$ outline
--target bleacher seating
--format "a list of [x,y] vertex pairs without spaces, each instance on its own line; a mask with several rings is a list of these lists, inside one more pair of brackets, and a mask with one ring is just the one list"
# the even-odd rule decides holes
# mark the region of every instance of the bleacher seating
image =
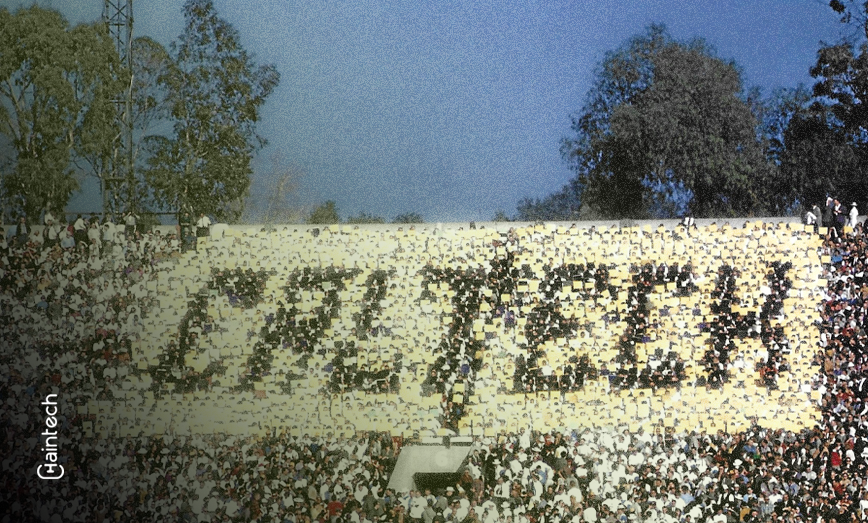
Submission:
[[[458,395],[465,408],[456,429],[461,435],[521,426],[564,428],[580,423],[652,428],[663,423],[685,432],[727,417],[740,426],[764,412],[786,411],[790,415],[778,420],[787,428],[797,429],[815,422],[819,411],[805,407],[809,393],[800,385],[811,381],[810,351],[816,336],[811,327],[821,290],[820,238],[797,224],[753,222],[742,228],[707,226],[686,234],[660,227],[602,228],[591,229],[550,225],[528,225],[508,233],[491,229],[362,227],[332,226],[313,236],[309,227],[291,226],[270,232],[246,227],[227,227],[221,238],[212,238],[204,252],[189,252],[156,279],[157,303],[134,340],[131,364],[135,369],[152,368],[169,341],[176,340],[190,299],[207,289],[214,270],[264,271],[269,276],[255,306],[230,305],[225,292],[212,288],[207,296],[207,314],[220,328],[201,335],[184,360],[189,369],[201,374],[211,362],[223,365],[212,377],[225,392],[198,392],[195,399],[174,392],[134,405],[126,425],[103,419],[94,430],[161,432],[164,418],[188,420],[175,431],[219,430],[239,434],[267,430],[256,426],[264,411],[288,401],[292,404],[272,424],[317,435],[333,431],[385,430],[401,436],[438,435],[441,395],[426,395],[421,384],[441,352],[438,342],[458,320],[453,311],[457,291],[446,282],[424,284],[425,266],[460,271],[491,268],[493,261],[509,259],[511,268],[528,270],[509,294],[484,285],[478,310],[469,311],[472,339],[480,343],[479,370],[448,386],[447,396]],[[594,265],[608,268],[608,287],[597,293],[593,282],[573,281],[553,294],[565,319],[582,325],[581,330],[541,343],[542,361],[558,377],[573,356],[587,355],[595,368],[617,366],[618,341],[626,326],[626,289],[643,264],[692,264],[697,289],[684,295],[674,282],[654,285],[647,296],[650,328],[636,348],[637,368],[659,366],[661,355],[670,350],[684,359],[686,375],[677,390],[644,391],[651,403],[637,402],[637,390],[614,390],[603,376],[562,397],[559,390],[534,390],[530,395],[513,393],[514,359],[528,352],[525,329],[533,306],[554,301],[545,297],[546,266]],[[724,390],[695,385],[704,372],[701,360],[709,335],[700,331],[699,322],[713,318],[711,293],[719,267],[728,265],[741,270],[733,294],[741,300],[733,312],[759,311],[770,262],[793,262],[787,276],[794,282],[779,319],[792,350],[786,357],[792,369],[779,377],[780,387],[771,393],[757,383],[756,361],[763,348],[758,338],[737,339],[739,362]],[[280,303],[288,304],[287,279],[296,271],[329,269],[359,269],[337,294],[340,304],[331,308],[331,323],[303,360],[291,350],[273,350],[269,374],[254,378],[252,390],[238,390],[267,316],[276,313]],[[380,393],[351,386],[329,393],[330,368],[339,344],[356,344],[355,367],[376,370],[392,367],[399,352],[403,357],[401,374],[399,389]],[[314,319],[332,283],[297,288],[295,322]],[[378,269],[389,271],[384,297],[375,303],[368,296],[371,273]],[[367,309],[378,334],[352,332]],[[515,312],[515,328],[505,328],[498,304]],[[294,374],[289,395],[281,391],[279,375]],[[132,382],[131,395],[150,386],[145,380]],[[232,422],[217,422],[211,411],[221,409]],[[733,394],[745,400],[738,404],[722,401]],[[160,419],[148,413],[165,411]],[[620,314],[615,322],[605,316]]]
[[[868,460],[866,429],[865,245],[861,227],[837,242],[795,224],[755,222],[737,226],[707,224],[691,230],[642,224],[630,227],[502,224],[498,228],[351,226],[277,228],[227,227],[184,254],[173,239],[150,234],[96,259],[84,249],[6,248],[0,258],[0,313],[5,319],[2,384],[6,486],[0,504],[11,507],[9,520],[93,520],[92,512],[107,521],[247,520],[294,520],[295,511],[324,515],[323,492],[344,503],[344,519],[363,505],[372,520],[401,520],[399,512],[414,506],[410,495],[382,492],[401,444],[474,442],[461,473],[474,481],[456,484],[463,510],[475,499],[477,520],[492,523],[512,512],[518,519],[675,521],[723,519],[725,510],[754,522],[779,511],[794,522],[866,519],[868,491],[860,481]],[[55,483],[19,473],[40,458],[38,434],[45,426],[35,399],[59,392],[65,464],[72,464],[67,478]],[[546,494],[500,498],[496,485],[501,475],[513,491],[536,492],[537,452],[547,467],[559,467],[559,452],[569,454],[565,471],[540,474]],[[567,491],[578,492],[583,501],[560,505]],[[286,463],[302,468],[291,487]],[[613,464],[640,463],[632,476]],[[749,498],[747,485],[769,498]],[[673,495],[682,488],[695,503]],[[770,469],[782,482],[763,480]]]

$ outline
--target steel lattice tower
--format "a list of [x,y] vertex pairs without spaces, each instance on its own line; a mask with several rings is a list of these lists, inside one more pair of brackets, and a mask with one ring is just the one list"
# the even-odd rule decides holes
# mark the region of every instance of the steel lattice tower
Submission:
[[[111,171],[104,181],[102,189],[103,195],[103,213],[108,212],[110,206],[115,211],[119,210],[116,203],[120,186],[126,185],[127,198],[124,207],[128,209],[135,209],[135,175],[133,167],[133,128],[132,105],[132,82],[123,93],[114,99],[118,117],[120,133],[114,144]],[[133,11],[132,0],[105,0],[103,18],[114,42],[122,65],[132,72],[132,49]]]

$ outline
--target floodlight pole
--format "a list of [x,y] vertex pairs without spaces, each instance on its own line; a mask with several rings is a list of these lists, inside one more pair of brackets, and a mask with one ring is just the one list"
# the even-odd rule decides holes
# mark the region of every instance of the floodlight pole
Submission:
[[132,0],[104,0],[103,19],[114,43],[121,63],[130,73],[130,84],[123,94],[117,96],[111,101],[115,104],[120,133],[115,142],[112,156],[111,171],[103,180],[103,216],[108,211],[110,196],[113,201],[117,200],[119,183],[127,182],[126,210],[135,210],[137,206],[135,199],[135,179],[133,165],[133,127],[132,104],[132,53],[133,11]]

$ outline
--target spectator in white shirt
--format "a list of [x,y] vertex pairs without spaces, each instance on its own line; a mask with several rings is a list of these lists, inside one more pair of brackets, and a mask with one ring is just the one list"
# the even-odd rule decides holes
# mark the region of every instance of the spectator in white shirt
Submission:
[[194,244],[194,248],[198,253],[198,248],[199,238],[203,238],[209,236],[210,232],[211,221],[210,218],[203,213],[200,213],[200,216],[196,223],[196,240]]

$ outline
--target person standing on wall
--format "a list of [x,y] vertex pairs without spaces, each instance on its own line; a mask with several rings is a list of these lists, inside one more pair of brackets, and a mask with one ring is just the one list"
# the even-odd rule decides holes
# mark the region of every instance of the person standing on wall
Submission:
[[137,227],[137,215],[131,211],[127,211],[124,221],[125,227],[124,231],[126,240],[136,240],[135,236]]
[[82,243],[88,243],[87,234],[87,224],[82,215],[78,214],[73,224],[73,236],[77,244]]
[[45,242],[44,244],[47,249],[59,244],[61,228],[54,216],[47,212],[44,219],[45,223],[44,236]]
[[195,249],[196,242],[195,237],[196,232],[194,226],[193,216],[188,211],[184,211],[180,217],[179,224],[180,229],[179,232],[182,244],[182,252],[186,252],[191,249]]
[[15,228],[15,232],[11,235],[15,238],[15,244],[16,248],[23,249],[26,245],[29,239],[30,233],[30,227],[26,220],[26,216],[22,215],[19,219],[19,221]]
[[196,223],[196,232],[197,240],[196,249],[198,253],[198,248],[199,238],[204,238],[210,236],[210,227],[212,223],[209,217],[204,214],[206,213],[200,213],[200,217]]

